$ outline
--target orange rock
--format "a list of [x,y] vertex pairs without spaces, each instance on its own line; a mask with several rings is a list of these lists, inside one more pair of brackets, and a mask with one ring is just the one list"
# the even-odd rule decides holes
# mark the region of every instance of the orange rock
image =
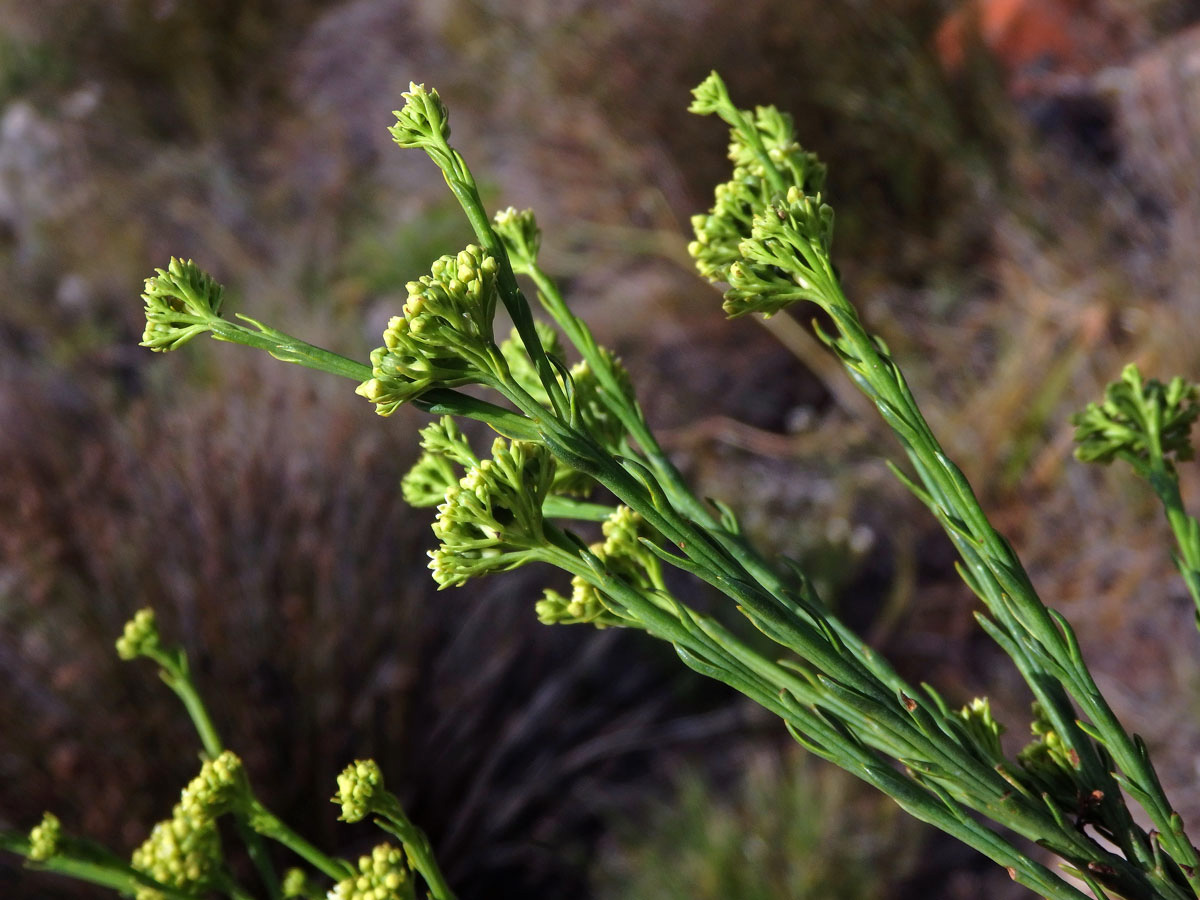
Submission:
[[935,48],[944,66],[951,72],[962,67],[974,33],[1011,76],[1038,70],[1081,73],[1093,70],[1092,57],[1096,48],[1087,46],[1092,35],[1086,34],[1096,24],[1088,0],[965,0],[962,4],[943,21],[935,36]]

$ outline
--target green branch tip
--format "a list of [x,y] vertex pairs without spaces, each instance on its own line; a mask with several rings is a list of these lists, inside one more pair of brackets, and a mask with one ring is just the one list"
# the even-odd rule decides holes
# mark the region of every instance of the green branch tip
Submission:
[[532,210],[518,211],[511,206],[495,214],[493,221],[494,231],[504,246],[512,268],[517,272],[527,272],[536,265],[540,247],[542,234]]
[[28,858],[33,861],[42,862],[48,860],[59,852],[62,835],[61,823],[55,815],[49,812],[45,812],[40,823],[32,828],[29,835],[29,843]]
[[496,287],[498,266],[495,259],[471,244],[455,256],[444,256],[434,262],[430,274],[406,285],[408,297],[399,316],[392,317],[383,335],[384,345],[371,353],[372,377],[360,385],[356,392],[376,404],[378,414],[390,415],[401,405],[417,398],[429,390],[485,382],[495,376],[493,321],[498,297]]
[[341,820],[350,823],[359,822],[374,811],[385,791],[382,773],[377,763],[372,759],[354,761],[337,778],[338,791],[331,801],[341,806]]
[[448,110],[435,89],[426,89],[425,85],[410,82],[409,90],[403,93],[405,103],[402,109],[393,111],[398,121],[388,129],[395,142],[403,148],[425,148],[445,146],[450,134]]
[[415,896],[415,886],[407,864],[404,851],[390,844],[382,844],[375,847],[370,854],[360,857],[358,864],[358,874],[338,882],[328,895],[328,900],[412,900]]
[[180,808],[184,814],[199,822],[214,819],[232,810],[241,802],[248,792],[246,778],[240,758],[231,751],[226,750],[213,759],[205,760],[199,773],[183,790],[180,801]]
[[1106,464],[1124,453],[1137,460],[1148,460],[1152,455],[1173,456],[1179,461],[1191,460],[1195,453],[1190,441],[1190,429],[1200,414],[1197,386],[1177,376],[1166,385],[1155,379],[1143,380],[1136,365],[1130,363],[1122,371],[1120,379],[1108,384],[1102,403],[1092,403],[1071,419],[1076,428],[1074,439],[1076,443],[1075,455],[1080,461]]
[[543,529],[542,507],[552,485],[556,467],[554,456],[541,444],[497,438],[492,445],[492,458],[482,460],[447,490],[432,528],[441,545],[429,554],[434,578],[441,588],[461,585],[471,578],[490,572],[509,570],[529,561],[536,551],[548,544]]
[[157,269],[155,275],[146,279],[142,298],[145,304],[146,326],[141,345],[155,351],[173,350],[211,329],[212,320],[219,318],[223,295],[223,287],[193,262],[172,258],[167,269]]
[[707,115],[719,113],[732,106],[726,85],[718,73],[714,70],[698,85],[691,91],[693,99],[686,111],[699,115]]
[[126,661],[145,656],[149,657],[161,652],[162,646],[154,612],[149,608],[142,608],[124,626],[123,634],[116,642],[116,649],[120,658]]

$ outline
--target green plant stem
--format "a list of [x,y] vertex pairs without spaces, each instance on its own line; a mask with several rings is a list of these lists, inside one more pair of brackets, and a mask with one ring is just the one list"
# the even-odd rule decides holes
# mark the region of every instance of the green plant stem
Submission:
[[1180,491],[1178,477],[1172,465],[1165,459],[1159,431],[1147,428],[1149,459],[1145,460],[1128,451],[1119,451],[1118,456],[1130,464],[1137,474],[1149,483],[1162,505],[1178,549],[1175,561],[1196,609],[1196,624],[1200,629],[1200,522],[1186,513]]
[[291,850],[307,862],[335,881],[339,881],[354,875],[354,868],[344,861],[327,855],[297,833],[255,798],[251,796],[247,802],[246,819],[256,833],[279,843]]
[[[774,568],[745,541],[727,529],[691,491],[682,475],[664,451],[646,422],[637,401],[626,393],[586,322],[572,312],[554,280],[535,263],[523,270],[536,285],[539,300],[591,368],[603,390],[605,402],[637,444],[673,506],[715,538],[722,548],[764,589],[786,607],[794,608],[794,597]],[[896,694],[908,687],[890,665],[838,619],[831,617],[827,620],[838,637],[868,669]]]
[[375,811],[383,818],[374,820],[380,827],[390,832],[402,841],[412,866],[423,878],[434,900],[456,900],[441,870],[427,836],[423,831],[412,823],[395,797],[389,793],[384,795],[383,801]]
[[130,867],[112,862],[98,862],[60,853],[42,861],[29,860],[30,844],[26,837],[0,832],[0,849],[26,858],[28,867],[84,881],[131,896],[141,889],[150,888],[159,891],[169,900],[198,900],[199,895],[187,892],[162,884]]
[[497,261],[497,287],[502,301],[532,361],[553,408],[560,415],[568,415],[568,403],[557,374],[538,338],[530,306],[520,289],[504,246],[495,232],[481,199],[474,179],[461,155],[442,139],[442,150],[453,165],[446,168],[439,153],[429,155],[442,168],[443,176],[460,204],[484,252]]
[[[162,650],[150,654],[151,658],[160,665],[163,680],[182,702],[200,738],[205,752],[210,759],[218,757],[225,749],[209,713],[191,678],[190,671],[186,656],[182,651],[173,652]],[[259,835],[250,827],[244,814],[235,809],[235,818],[238,834],[271,900],[278,900],[282,895],[279,879],[266,847]]]
[[937,826],[1007,868],[1016,880],[1053,900],[1079,900],[1086,896],[972,819],[947,798],[932,793],[896,771],[826,719],[816,708],[785,700],[791,689],[777,687],[780,681],[791,680],[785,670],[758,655],[715,622],[703,618],[675,602],[672,613],[600,567],[587,567],[578,557],[563,551],[550,554],[550,562],[584,579],[611,598],[638,624],[655,636],[674,644],[683,662],[702,674],[720,680],[772,711],[808,737],[796,736],[808,749],[842,767],[885,792],[916,818]]
[[282,361],[295,363],[310,368],[362,382],[372,378],[371,367],[316,346],[274,329],[248,317],[238,315],[242,320],[252,323],[257,330],[217,317],[210,320],[209,325],[213,338],[263,350]]
[[[1198,897],[1200,892],[1196,852],[1183,832],[1144,752],[1126,732],[1099,691],[1066,624],[1053,617],[1037,595],[1024,568],[1008,544],[991,525],[961,471],[949,460],[920,412],[898,368],[880,354],[835,281],[836,292],[831,301],[843,343],[839,348],[848,367],[900,438],[929,494],[927,499],[978,581],[976,588],[986,585],[980,595],[1005,626],[1012,646],[1026,648],[1015,658],[1039,699],[1045,699],[1056,728],[1076,753],[1089,776],[1105,787],[1106,808],[1120,820],[1113,832],[1124,837],[1138,833],[1121,810],[1118,788],[1071,715],[1069,703],[1046,684],[1047,677],[1064,684],[1094,726],[1099,739],[1136,787],[1137,797],[1162,837],[1163,845]],[[1148,841],[1138,840],[1122,848],[1144,862],[1151,858]]]
[[557,518],[601,522],[607,519],[614,511],[613,507],[607,505],[587,502],[560,495],[550,494],[543,503],[543,515],[548,518]]

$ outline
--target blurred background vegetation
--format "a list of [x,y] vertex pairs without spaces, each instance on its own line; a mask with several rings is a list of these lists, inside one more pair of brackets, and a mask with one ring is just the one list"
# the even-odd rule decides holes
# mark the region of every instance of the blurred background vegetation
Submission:
[[[743,104],[774,103],[795,114],[800,138],[830,164],[839,261],[850,294],[902,363],[934,426],[1028,563],[1045,598],[1074,621],[1106,694],[1150,744],[1186,819],[1199,816],[1200,676],[1187,598],[1172,573],[1159,512],[1130,476],[1071,463],[1069,418],[1131,359],[1149,374],[1198,376],[1200,201],[1200,5],[1182,0],[623,0],[40,0],[0,0],[0,780],[0,827],[28,827],[49,807],[68,828],[131,850],[196,767],[186,720],[147,668],[118,664],[110,645],[128,615],[148,604],[187,646],[227,741],[243,755],[265,801],[332,851],[357,853],[371,834],[335,824],[332,778],[351,757],[373,755],[432,838],[462,898],[944,898],[1017,896],[1004,874],[903,818],[847,777],[803,758],[769,718],[682,672],[669,651],[631,635],[538,627],[531,610],[543,573],[525,572],[436,596],[422,566],[429,516],[403,508],[395,485],[414,453],[415,412],[380,422],[348,386],[211,342],[165,358],[139,349],[141,279],[171,255],[193,257],[227,285],[230,305],[352,356],[365,357],[409,280],[469,239],[431,163],[391,146],[385,129],[410,79],[437,86],[451,107],[455,137],[495,205],[534,206],[547,232],[545,258],[602,339],[625,357],[652,420],[701,493],[731,500],[765,548],[804,560],[831,601],[905,672],[961,702],[988,692],[1015,745],[1025,741],[1028,696],[970,618],[974,606],[933,523],[887,474],[878,451],[896,448],[797,320],[724,322],[717,293],[691,275],[684,251],[688,216],[705,208],[726,167],[720,127],[685,114],[689,87],[717,67]],[[0,893],[13,898],[101,896],[0,862]]]

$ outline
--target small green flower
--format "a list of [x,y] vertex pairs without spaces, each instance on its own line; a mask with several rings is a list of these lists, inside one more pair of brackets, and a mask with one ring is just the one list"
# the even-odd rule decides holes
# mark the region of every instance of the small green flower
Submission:
[[989,700],[985,698],[975,698],[971,703],[963,707],[958,714],[965,724],[967,733],[972,742],[981,753],[986,761],[994,763],[1003,761],[1004,756],[999,737],[1005,732],[1004,727],[993,718]]
[[405,502],[414,507],[433,507],[444,501],[446,492],[460,477],[449,460],[443,455],[424,451],[417,461],[403,477],[401,481],[401,491]]
[[436,89],[426,89],[424,85],[410,82],[409,90],[402,95],[406,101],[402,109],[393,112],[397,119],[396,124],[390,127],[389,131],[396,143],[404,148],[426,148],[445,145],[450,135],[449,114]]
[[211,321],[219,316],[223,293],[222,286],[192,262],[172,258],[167,269],[156,269],[156,275],[146,279],[142,298],[145,303],[146,327],[141,345],[155,351],[166,351],[176,349],[198,335],[211,330]]
[[61,837],[61,824],[58,818],[50,812],[45,812],[42,821],[30,831],[29,838],[30,848],[28,854],[29,860],[44,862],[58,853]]
[[496,288],[497,262],[473,244],[455,256],[443,256],[432,265],[431,274],[407,285],[408,296],[402,315],[393,317],[383,335],[384,345],[371,353],[372,378],[360,385],[356,392],[377,405],[377,413],[389,415],[402,404],[435,387],[453,387],[486,381],[495,374],[494,348],[492,323],[498,298]]
[[1120,379],[1107,385],[1104,402],[1090,404],[1072,420],[1075,425],[1076,457],[1082,461],[1106,464],[1119,456],[1126,456],[1133,460],[1147,460],[1153,453],[1183,461],[1191,460],[1195,454],[1190,441],[1190,430],[1200,413],[1197,386],[1177,376],[1166,385],[1155,379],[1143,381],[1136,365],[1130,364],[1123,369]]
[[791,187],[784,202],[755,217],[750,236],[739,244],[740,260],[730,266],[728,277],[730,288],[725,295],[724,310],[732,318],[756,311],[768,317],[796,301],[803,299],[817,303],[828,311],[835,302],[836,278],[829,256],[832,238],[833,211],[819,196],[811,197]]
[[200,772],[184,789],[181,796],[180,807],[184,814],[198,822],[214,819],[231,810],[242,796],[245,786],[245,778],[240,758],[231,751],[226,750],[214,759],[204,761]]
[[328,895],[329,900],[411,900],[415,895],[415,886],[410,874],[403,850],[388,844],[383,844],[375,847],[369,856],[363,855],[359,860],[359,874],[338,882]]
[[688,252],[693,258],[701,276],[712,282],[728,281],[730,266],[741,258],[739,250],[740,242],[750,235],[756,211],[767,208],[770,201],[770,188],[763,179],[751,176],[743,169],[735,169],[733,180],[716,186],[713,206],[709,213],[694,215],[691,220],[696,239],[688,244]]
[[373,811],[385,792],[382,774],[376,762],[368,759],[355,761],[344,769],[337,779],[338,791],[332,801],[342,807],[341,820],[352,823],[360,821]]
[[[220,841],[216,825],[212,819],[197,819],[185,812],[182,805],[175,805],[171,819],[156,823],[150,835],[132,854],[132,867],[165,885],[185,890],[203,891],[210,888],[222,864]],[[141,888],[137,894],[137,900],[162,900],[162,892],[149,888]]]
[[311,892],[307,873],[303,870],[298,868],[291,868],[286,871],[282,880],[281,888],[283,896],[288,899],[308,896]]
[[[511,376],[519,386],[543,406],[550,408],[550,400],[517,329],[513,328],[509,337],[500,343],[500,351],[507,365]],[[559,335],[555,328],[548,323],[538,320],[535,324],[535,330],[546,355],[562,361],[565,357]]]
[[1017,760],[1037,791],[1047,793],[1060,804],[1073,809],[1083,791],[1079,771],[1080,762],[1077,753],[1065,743],[1050,721],[1039,703],[1033,703],[1034,717],[1030,727],[1035,739],[1018,753]]
[[494,216],[493,226],[496,233],[504,245],[513,270],[518,273],[527,272],[536,265],[541,241],[541,233],[532,210],[517,211],[511,206]]
[[119,657],[124,660],[130,660],[143,656],[150,656],[162,650],[154,612],[149,608],[144,608],[136,613],[134,617],[125,624],[123,633],[116,643],[116,647]]
[[542,527],[542,507],[554,477],[555,463],[549,452],[540,444],[497,438],[493,443],[491,459],[485,459],[468,471],[456,486],[449,488],[432,528],[442,545],[430,554],[435,581],[443,588],[459,585],[471,578],[490,572],[508,570],[529,561],[546,542]]
[[724,82],[716,71],[712,71],[698,86],[692,89],[693,100],[688,108],[688,112],[699,115],[719,114],[733,106]]
[[[589,546],[590,552],[603,562],[609,572],[642,591],[658,592],[664,589],[659,558],[644,545],[641,539],[648,536],[648,529],[641,515],[625,506],[618,506],[601,527],[605,541]],[[535,605],[535,612],[542,624],[591,624],[598,628],[629,624],[611,609],[602,592],[580,575],[571,580],[571,594],[568,598],[551,589],[545,590],[542,597]]]

